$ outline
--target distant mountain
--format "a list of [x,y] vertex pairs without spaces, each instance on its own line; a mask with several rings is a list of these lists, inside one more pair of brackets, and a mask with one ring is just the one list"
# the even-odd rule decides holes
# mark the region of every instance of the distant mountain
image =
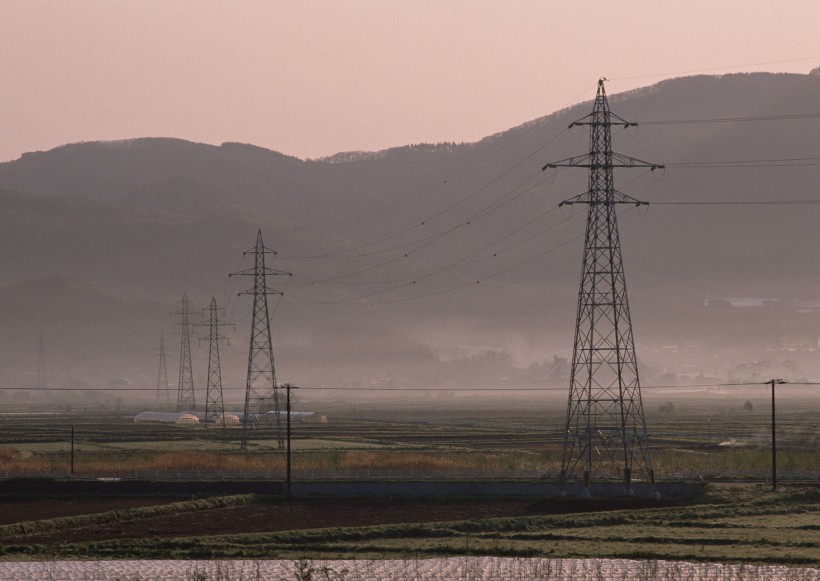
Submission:
[[[139,376],[139,381],[153,382],[154,351],[160,332],[171,333],[170,315],[184,291],[202,307],[215,295],[239,325],[228,364],[240,380],[250,301],[236,296],[246,281],[226,275],[251,265],[246,255],[261,227],[267,245],[279,252],[270,265],[294,274],[270,283],[286,292],[273,320],[282,380],[353,383],[365,376],[385,378],[390,370],[374,370],[373,353],[394,366],[396,383],[432,382],[448,360],[493,351],[512,355],[515,366],[570,353],[579,275],[585,210],[578,206],[556,209],[558,203],[587,189],[584,170],[541,173],[542,164],[587,152],[589,135],[566,126],[589,112],[591,103],[583,103],[473,143],[418,144],[376,152],[348,152],[317,160],[302,160],[250,145],[231,143],[214,146],[164,138],[70,144],[0,165],[0,315],[6,352],[0,380],[18,384],[36,363],[36,338],[41,329],[49,337],[55,377]],[[750,205],[745,202],[818,199],[818,118],[782,116],[819,113],[820,75],[742,74],[680,78],[610,97],[612,111],[640,125],[614,133],[613,148],[619,152],[668,166],[665,171],[617,170],[616,188],[651,203],[648,210],[625,207],[620,212],[621,239],[639,354],[647,365],[681,374],[694,365],[709,373],[723,373],[749,359],[784,356],[784,345],[803,345],[788,356],[804,359],[805,374],[820,376],[811,347],[820,333],[817,274],[820,251],[816,236],[819,205]],[[708,307],[706,301],[730,297],[770,297],[768,308]]]

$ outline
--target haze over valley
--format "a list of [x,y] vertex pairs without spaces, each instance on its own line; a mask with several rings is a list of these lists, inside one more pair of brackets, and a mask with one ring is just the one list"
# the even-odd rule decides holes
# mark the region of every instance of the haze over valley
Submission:
[[[270,299],[278,380],[316,387],[565,387],[575,318],[585,213],[581,206],[557,206],[586,189],[586,171],[540,171],[543,164],[587,152],[589,134],[567,125],[588,113],[588,101],[471,143],[413,144],[375,152],[349,152],[307,161],[249,144],[227,143],[217,146],[164,137],[70,144],[0,164],[0,263],[0,371],[0,382],[7,387],[32,385],[37,367],[39,333],[45,336],[49,386],[107,385],[118,380],[151,389],[155,386],[159,335],[167,336],[170,375],[174,378],[178,344],[171,315],[184,293],[203,309],[214,295],[236,327],[223,350],[223,380],[227,388],[244,386],[251,299],[237,296],[250,282],[227,274],[252,266],[249,251],[260,228],[267,246],[279,253],[267,265],[293,274],[269,279],[269,285],[284,292],[281,302]],[[816,111],[820,73],[802,75],[761,73],[682,77],[609,97],[613,112],[637,124],[613,135],[614,151],[666,166],[666,170],[616,169],[616,188],[651,205],[619,207],[621,242],[642,379],[649,386],[782,376],[788,380],[820,379],[820,290],[817,283],[816,205],[774,203],[817,200],[816,117],[782,118]],[[201,387],[207,363],[207,333],[202,329],[193,369]]]

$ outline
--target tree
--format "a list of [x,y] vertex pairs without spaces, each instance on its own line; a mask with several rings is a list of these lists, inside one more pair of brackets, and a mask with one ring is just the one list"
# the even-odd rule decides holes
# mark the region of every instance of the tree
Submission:
[[753,405],[751,401],[747,399],[743,405],[743,409],[748,412],[751,412],[753,409]]

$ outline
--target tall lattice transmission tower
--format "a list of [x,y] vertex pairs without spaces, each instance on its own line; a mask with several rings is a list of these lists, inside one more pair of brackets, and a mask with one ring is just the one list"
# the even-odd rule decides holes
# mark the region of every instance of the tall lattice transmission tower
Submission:
[[159,351],[159,365],[157,379],[156,397],[158,403],[170,404],[170,391],[168,379],[166,359],[166,351],[164,335],[161,333]]
[[178,394],[176,412],[191,411],[196,411],[196,406],[193,380],[190,338],[190,330],[191,326],[190,319],[191,312],[188,299],[187,294],[183,294],[181,309],[174,314],[181,317],[180,324],[181,329],[178,389]]
[[254,267],[229,275],[230,276],[253,276],[254,283],[251,289],[238,293],[253,295],[253,307],[244,411],[242,420],[243,426],[240,449],[246,450],[250,432],[265,413],[273,410],[278,448],[284,448],[284,440],[281,423],[280,405],[272,345],[268,301],[268,295],[283,295],[280,291],[267,287],[267,276],[289,275],[291,274],[267,267],[264,260],[267,254],[276,255],[273,251],[265,247],[260,229],[258,233],[256,244],[254,248],[244,253],[254,255]]
[[222,428],[226,427],[220,361],[219,340],[227,338],[220,334],[219,327],[231,324],[219,319],[219,308],[213,296],[208,311],[209,315],[208,322],[203,324],[209,326],[209,351],[208,380],[206,393],[205,414],[206,423],[216,418],[222,423]]
[[588,191],[561,204],[587,204],[586,232],[575,331],[561,475],[562,485],[581,476],[585,495],[589,495],[590,482],[594,477],[619,478],[631,493],[633,474],[655,485],[648,444],[648,435],[642,405],[638,370],[619,239],[616,204],[645,204],[616,190],[613,179],[613,168],[641,167],[653,170],[664,167],[612,152],[611,127],[616,126],[628,127],[633,124],[610,112],[604,85],[605,79],[600,79],[592,113],[569,126],[590,126],[590,150],[588,154],[545,165],[543,169],[561,167],[580,167],[589,169]]

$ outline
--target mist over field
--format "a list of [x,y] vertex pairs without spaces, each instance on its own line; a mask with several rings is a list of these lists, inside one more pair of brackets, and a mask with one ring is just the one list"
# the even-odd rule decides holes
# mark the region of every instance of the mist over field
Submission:
[[[7,388],[34,384],[40,332],[45,336],[48,383],[54,387],[125,385],[155,388],[160,333],[166,335],[169,377],[174,385],[178,352],[172,314],[184,292],[202,309],[215,296],[237,328],[223,347],[223,384],[234,389],[244,386],[251,299],[238,296],[251,282],[227,274],[249,267],[257,230],[261,228],[266,245],[279,253],[267,265],[293,274],[269,279],[269,285],[284,292],[282,300],[270,298],[277,379],[311,387],[566,387],[584,232],[584,209],[556,205],[586,190],[586,171],[540,171],[544,163],[587,152],[589,135],[567,125],[590,112],[589,101],[472,143],[414,144],[377,152],[350,152],[308,161],[247,144],[206,145],[166,137],[72,144],[0,164],[0,263],[0,383]],[[638,356],[644,385],[668,385],[777,377],[792,380],[820,378],[820,291],[817,284],[816,206],[746,203],[815,199],[820,165],[808,158],[816,142],[817,118],[718,122],[714,120],[811,113],[820,94],[820,75],[754,73],[680,78],[609,98],[613,112],[637,124],[613,135],[614,151],[666,166],[666,170],[616,169],[614,187],[651,205],[619,208],[619,225]],[[194,358],[196,388],[204,389],[207,360],[207,329],[200,328]],[[658,123],[681,120],[713,120],[708,123]]]

